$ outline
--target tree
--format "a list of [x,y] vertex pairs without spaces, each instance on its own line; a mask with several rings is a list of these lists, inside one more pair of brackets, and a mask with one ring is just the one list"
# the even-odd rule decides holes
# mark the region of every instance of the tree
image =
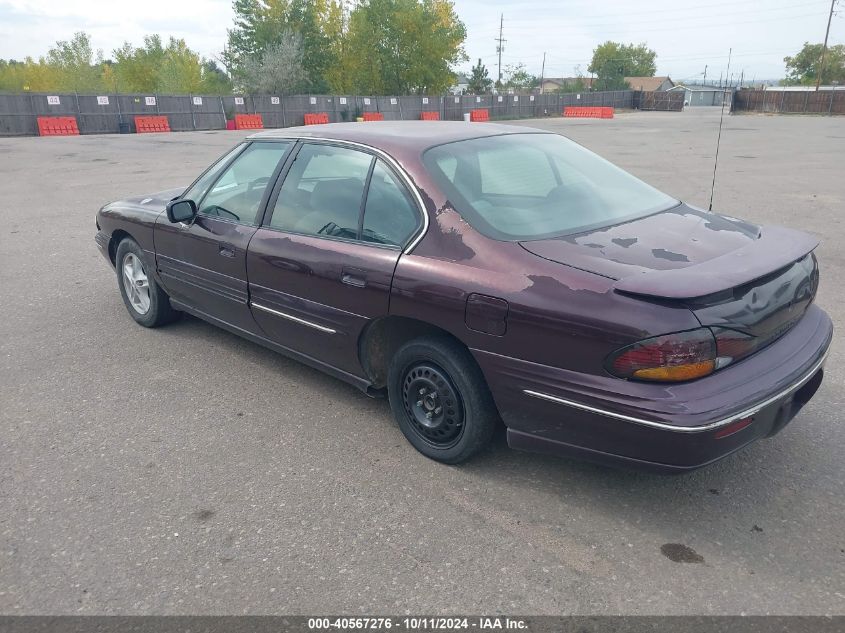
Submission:
[[527,72],[524,64],[520,62],[514,65],[507,65],[504,72],[505,78],[503,87],[507,89],[511,89],[515,91],[528,91],[540,85],[540,78]]
[[588,67],[588,71],[596,75],[596,81],[594,85],[603,90],[615,90],[629,88],[624,79],[626,76],[647,77],[655,76],[656,71],[656,52],[650,49],[645,44],[633,45],[607,41],[594,49],[591,63]]
[[113,68],[108,74],[113,76],[113,82],[120,91],[141,92],[189,93],[196,92],[227,93],[231,91],[231,84],[226,76],[213,61],[204,59],[197,53],[188,47],[183,39],[170,38],[168,43],[165,47],[159,35],[155,34],[144,37],[144,46],[136,48],[127,42],[120,48],[113,51],[115,62]]
[[58,41],[55,46],[48,51],[46,63],[57,71],[57,84],[53,88],[57,90],[76,91],[96,91],[102,87],[101,77],[103,60],[101,51],[97,52],[96,57],[91,45],[90,36],[84,32],[78,32],[68,41]]
[[491,91],[493,83],[488,74],[486,67],[479,57],[477,64],[472,67],[470,75],[468,79],[468,83],[467,92],[474,94],[485,94]]
[[454,82],[453,66],[467,59],[463,49],[466,29],[455,13],[453,3],[448,0],[362,0],[351,12],[342,61],[344,73],[348,80],[344,87],[361,93],[381,94],[437,93],[446,91]]
[[[788,56],[784,58],[787,71],[787,78],[783,83],[787,85],[815,85],[820,66],[823,44],[811,44],[806,41],[801,50],[794,56]],[[828,47],[821,76],[821,84],[829,85],[834,81],[845,84],[845,45],[840,44]]]
[[298,33],[302,38],[302,64],[309,81],[305,89],[316,92],[325,92],[329,87],[329,79],[333,78],[332,71],[338,62],[342,35],[342,4],[337,0],[234,0],[233,7],[235,14],[235,25],[228,33],[228,42],[223,54],[223,62],[236,79],[244,70],[247,64],[253,69],[256,59],[260,60],[268,48],[282,43],[282,39],[292,33]]
[[245,91],[269,94],[295,94],[302,91],[308,82],[303,63],[304,49],[302,36],[296,32],[286,32],[279,41],[266,47],[263,53],[248,59],[243,62],[240,74],[240,85]]

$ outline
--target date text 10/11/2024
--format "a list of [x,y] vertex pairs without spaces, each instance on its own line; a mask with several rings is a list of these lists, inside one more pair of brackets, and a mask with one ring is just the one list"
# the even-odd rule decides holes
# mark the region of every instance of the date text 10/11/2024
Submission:
[[377,631],[394,629],[401,630],[425,631],[432,630],[467,630],[471,629],[486,630],[527,630],[528,626],[525,620],[505,617],[405,617],[398,618],[382,617],[351,617],[321,618],[308,618],[307,626],[309,630],[373,630]]

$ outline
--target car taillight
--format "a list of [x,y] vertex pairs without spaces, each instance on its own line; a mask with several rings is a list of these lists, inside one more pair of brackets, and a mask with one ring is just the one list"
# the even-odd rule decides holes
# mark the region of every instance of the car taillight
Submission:
[[741,359],[756,351],[760,340],[755,337],[748,335],[738,331],[721,328],[711,328],[715,337],[717,349],[717,368],[721,368],[733,362]]
[[619,350],[610,357],[606,365],[609,372],[620,378],[654,381],[677,382],[703,377],[751,354],[758,349],[759,339],[738,331],[722,328],[701,328],[694,330],[664,335],[642,340]]
[[610,357],[607,367],[610,372],[618,377],[641,380],[674,382],[690,380],[708,375],[717,368],[717,353],[716,342],[711,331],[705,327],[695,330],[659,336],[647,339],[621,349]]

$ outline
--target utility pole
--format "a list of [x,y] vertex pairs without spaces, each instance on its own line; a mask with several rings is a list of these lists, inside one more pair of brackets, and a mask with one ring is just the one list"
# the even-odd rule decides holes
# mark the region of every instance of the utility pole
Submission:
[[544,50],[543,56],[543,60],[541,70],[540,85],[539,94],[543,94],[544,72],[546,57],[546,53]]
[[706,86],[707,77],[707,73],[708,65],[705,65],[704,75],[703,82],[704,86]]
[[497,47],[498,59],[498,76],[497,87],[500,88],[502,80],[502,67],[501,65],[502,61],[503,43],[507,41],[503,37],[503,12],[500,18],[500,28],[499,37],[495,39],[498,43]]
[[818,69],[815,91],[818,91],[823,72],[829,34],[834,8],[836,0],[831,0],[831,4],[825,37],[821,57],[819,71]]

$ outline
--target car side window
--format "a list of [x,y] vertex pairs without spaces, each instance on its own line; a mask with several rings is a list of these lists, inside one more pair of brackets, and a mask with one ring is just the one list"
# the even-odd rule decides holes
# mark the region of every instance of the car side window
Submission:
[[358,225],[367,175],[374,159],[368,154],[347,148],[320,144],[305,144],[301,148],[282,185],[269,224],[272,228],[309,235],[339,237],[349,239],[358,239]]
[[405,186],[401,184],[391,170],[379,158],[374,168],[367,194],[361,239],[366,242],[398,246],[403,247],[419,226],[419,214]]
[[290,146],[292,142],[254,142],[247,147],[226,169],[198,205],[199,213],[222,218],[245,224],[255,224],[263,194],[274,171]]
[[201,201],[206,194],[208,190],[215,181],[230,160],[244,149],[244,144],[239,144],[222,157],[205,172],[196,181],[183,195],[183,199],[193,200],[197,205]]

